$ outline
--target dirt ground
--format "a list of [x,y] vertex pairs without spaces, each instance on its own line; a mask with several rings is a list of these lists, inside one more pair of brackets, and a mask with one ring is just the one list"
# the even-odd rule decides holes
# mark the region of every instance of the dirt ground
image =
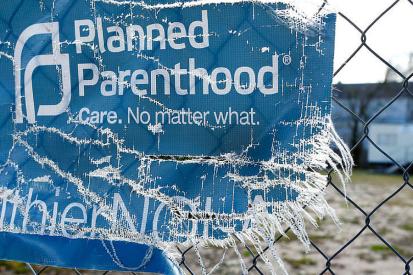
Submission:
[[[383,275],[404,274],[404,263],[367,227],[357,239],[353,242],[331,262],[331,268],[335,274],[343,275],[358,274],[378,274]],[[389,243],[406,259],[413,257],[413,190],[407,186],[398,194],[389,200],[372,215],[370,223],[371,228],[378,233]],[[308,224],[308,231],[311,239],[326,256],[334,255],[339,249],[363,229],[366,217],[350,203],[341,196],[330,186],[327,191],[327,200],[336,211],[341,223],[338,227],[329,217],[319,221],[319,229]],[[367,213],[371,212],[378,204],[395,191],[404,183],[401,176],[375,174],[367,171],[355,171],[351,182],[347,187],[348,197],[354,201]],[[282,238],[279,242],[277,248],[290,274],[304,275],[311,274],[319,274],[324,270],[326,261],[320,253],[313,247],[307,252],[303,246],[292,234],[288,234],[289,238]],[[228,250],[222,263],[214,273],[224,275],[241,274],[241,270],[238,257],[233,250]],[[209,272],[221,260],[224,250],[213,248],[205,248],[200,252],[204,260],[204,264]],[[29,272],[23,264],[0,262],[0,274],[24,274]],[[201,274],[200,266],[194,248],[185,255],[185,262],[195,274]],[[240,247],[240,254],[243,258],[247,267],[251,266],[253,257],[247,249]],[[263,274],[269,274],[269,270],[263,262],[259,259],[257,266]],[[59,270],[48,269],[45,273],[50,274],[61,274],[66,272]],[[260,274],[256,269],[249,274]],[[89,274],[99,274],[94,272],[85,272]],[[324,274],[332,274],[328,272]]]
[[[331,268],[334,273],[342,275],[363,274],[378,274],[383,275],[404,274],[406,265],[367,227],[357,239],[353,242],[331,262]],[[388,201],[371,216],[370,226],[398,251],[406,260],[413,256],[413,190],[407,186],[396,195]],[[342,224],[338,226],[329,218],[319,221],[319,228],[315,228],[309,225],[308,230],[312,242],[327,256],[332,256],[345,244],[361,231],[365,225],[366,217],[348,201],[341,196],[330,186],[327,191],[327,200],[335,210]],[[402,176],[376,174],[365,171],[355,171],[351,182],[347,187],[347,194],[349,198],[357,203],[366,213],[370,213],[378,204],[395,191],[403,184]],[[278,244],[278,248],[290,274],[320,274],[325,268],[326,261],[320,253],[312,246],[310,251],[306,251],[302,245],[292,234],[288,234],[290,239],[282,238]],[[226,259],[217,274],[240,274],[239,263],[235,255],[227,255]],[[245,248],[242,255],[246,258],[247,265],[252,262],[250,254]],[[269,274],[268,270],[262,262],[257,265],[262,273]],[[189,265],[198,273],[199,268],[195,265]],[[255,270],[250,274],[261,274]],[[331,274],[328,270],[325,274]]]

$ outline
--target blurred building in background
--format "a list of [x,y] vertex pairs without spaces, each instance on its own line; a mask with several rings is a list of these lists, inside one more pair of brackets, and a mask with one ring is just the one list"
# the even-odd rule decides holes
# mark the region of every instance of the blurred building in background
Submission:
[[[333,103],[333,121],[338,132],[348,145],[352,147],[360,140],[364,133],[364,124],[397,96],[398,98],[374,119],[369,126],[369,138],[391,157],[402,165],[407,165],[412,161],[413,155],[413,149],[411,145],[413,138],[413,95],[405,91],[399,97],[397,93],[403,89],[400,83],[388,81],[386,76],[386,81],[382,83],[366,84],[336,84],[333,94],[341,103],[346,108],[355,114],[350,113],[337,103]],[[389,166],[391,171],[393,163],[373,145],[367,142],[362,142],[362,144],[354,150],[353,155],[357,166],[362,167],[369,167],[381,165],[382,167]],[[390,80],[393,74],[387,74]]]

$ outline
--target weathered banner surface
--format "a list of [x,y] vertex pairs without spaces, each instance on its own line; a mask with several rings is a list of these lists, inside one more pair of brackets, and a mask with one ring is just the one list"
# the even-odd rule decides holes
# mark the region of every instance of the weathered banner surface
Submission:
[[[336,135],[330,121],[331,92],[335,15],[321,9],[310,18],[303,16],[290,4],[267,1],[260,2],[236,1],[232,3],[100,0],[76,1],[4,1],[0,11],[0,109],[0,247],[0,258],[68,267],[150,271],[168,274],[180,272],[167,250],[170,244],[189,242],[196,244],[204,242],[231,247],[236,239],[258,243],[259,238],[270,244],[275,232],[289,225],[304,243],[308,243],[304,228],[304,205],[319,215],[332,212],[322,197],[327,177],[319,172],[327,166],[349,169],[351,165],[347,149]],[[331,149],[332,142],[342,154],[343,159]]]

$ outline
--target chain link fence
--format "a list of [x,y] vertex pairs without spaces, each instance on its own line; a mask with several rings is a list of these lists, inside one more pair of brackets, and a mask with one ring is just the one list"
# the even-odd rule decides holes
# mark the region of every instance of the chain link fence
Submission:
[[[413,167],[413,162],[406,166],[398,162],[389,154],[384,151],[369,135],[369,128],[387,109],[401,98],[407,96],[413,96],[413,92],[409,87],[409,81],[413,74],[407,75],[401,72],[371,47],[368,42],[369,31],[388,13],[402,2],[407,2],[413,6],[413,0],[396,0],[384,10],[364,29],[357,25],[351,15],[338,12],[338,20],[342,20],[360,34],[360,44],[336,70],[333,77],[338,76],[346,66],[354,60],[357,55],[362,54],[362,49],[366,49],[388,68],[391,72],[404,80],[391,87],[397,87],[392,98],[388,98],[385,104],[366,119],[344,104],[342,96],[333,96],[336,108],[340,108],[355,120],[362,125],[362,131],[352,148],[353,152],[358,150],[364,143],[374,147],[401,171],[398,175],[398,183],[391,192],[377,202],[372,209],[365,208],[362,201],[352,196],[352,192],[345,192],[332,173],[332,171],[328,171],[328,190],[329,196],[346,203],[346,207],[353,210],[360,218],[362,222],[356,225],[357,229],[334,249],[326,249],[326,242],[319,242],[317,238],[311,238],[312,252],[300,261],[290,261],[289,264],[299,267],[290,274],[366,274],[370,273],[379,274],[390,274],[379,266],[376,261],[370,261],[371,265],[369,271],[363,271],[356,266],[357,262],[347,262],[347,265],[336,265],[337,259],[349,256],[347,252],[356,241],[366,234],[374,235],[379,244],[373,247],[369,253],[380,253],[384,250],[391,255],[391,261],[397,261],[402,270],[391,272],[391,274],[411,274],[411,265],[413,258],[387,239],[383,230],[378,230],[374,225],[374,221],[382,219],[383,215],[377,213],[388,206],[391,200],[402,193],[411,191],[413,186],[409,181],[409,170]],[[203,258],[215,261],[217,269],[212,268],[216,274],[234,274],[234,271],[225,271],[217,268],[224,262],[231,261],[231,257],[225,254],[226,250],[219,251],[214,248],[203,248],[199,252],[197,247],[191,246],[187,247],[177,246],[177,251],[181,254],[180,265],[187,274],[201,274],[201,265],[198,261],[198,255],[202,254]],[[58,274],[62,273],[83,274],[113,274],[109,271],[101,272],[56,269],[51,267],[42,267],[25,264],[3,262],[1,271],[6,273]],[[242,246],[242,255],[245,259],[246,268],[250,274],[269,274],[260,255],[252,246]],[[285,239],[291,229],[287,228],[284,235],[280,235],[276,240],[276,244],[283,250],[286,244]],[[315,260],[318,264],[319,271],[305,271],[305,265],[314,265]],[[403,213],[398,213],[398,219],[403,219]],[[335,92],[340,91],[338,88],[334,88]],[[362,185],[359,191],[364,192]],[[322,222],[319,229],[323,229]],[[313,261],[311,257],[318,258]],[[355,272],[349,270],[360,270]],[[222,252],[222,257],[218,254]]]
[[[311,241],[312,248],[321,256],[324,265],[316,274],[357,274],[352,272],[346,272],[346,267],[339,267],[339,272],[335,269],[334,264],[335,260],[345,253],[355,241],[367,232],[374,234],[383,246],[373,246],[378,249],[373,249],[372,253],[379,253],[379,250],[384,249],[395,255],[392,260],[399,261],[404,268],[403,275],[411,275],[411,264],[413,260],[413,255],[406,255],[395,246],[390,243],[380,231],[375,228],[372,221],[375,219],[380,219],[379,210],[386,207],[389,201],[402,192],[407,192],[413,188],[413,186],[409,181],[409,171],[413,165],[412,161],[407,166],[398,162],[390,155],[383,150],[369,135],[369,126],[379,118],[379,116],[398,100],[404,96],[413,96],[412,92],[409,88],[409,80],[412,78],[413,74],[406,75],[393,66],[389,61],[384,58],[369,45],[367,41],[368,34],[370,29],[402,1],[398,0],[393,2],[384,10],[364,29],[358,26],[352,19],[350,15],[338,12],[339,19],[343,20],[358,32],[360,36],[360,44],[336,70],[333,77],[337,77],[344,68],[365,48],[389,69],[393,74],[395,74],[403,80],[396,87],[395,95],[391,98],[373,114],[366,119],[364,119],[357,113],[342,102],[343,96],[332,96],[337,108],[341,108],[362,125],[362,133],[350,150],[353,152],[360,148],[363,143],[368,143],[373,146],[383,154],[390,162],[399,168],[400,185],[382,200],[378,202],[372,210],[366,210],[360,204],[361,202],[352,198],[351,193],[346,193],[333,177],[332,170],[328,171],[328,187],[334,196],[343,197],[348,203],[348,207],[353,208],[361,214],[364,220],[357,232],[344,242],[334,251],[327,252],[322,245],[318,244],[316,240]],[[251,262],[248,271],[252,274],[266,274],[259,254],[254,253],[251,247],[245,246],[251,258]],[[189,247],[184,250],[179,249],[182,255],[181,266],[185,268],[191,275],[197,273],[188,267],[185,255],[191,251],[194,247]],[[373,268],[371,273],[380,274],[390,274]],[[275,242],[279,242],[286,236],[280,235]],[[413,6],[413,1],[407,0],[407,2]],[[314,274],[301,271],[300,274]],[[334,91],[343,92],[334,87]],[[288,233],[290,229],[286,228],[285,233]],[[366,274],[360,270],[359,274]],[[403,218],[401,212],[399,218]],[[400,274],[395,271],[393,274]]]

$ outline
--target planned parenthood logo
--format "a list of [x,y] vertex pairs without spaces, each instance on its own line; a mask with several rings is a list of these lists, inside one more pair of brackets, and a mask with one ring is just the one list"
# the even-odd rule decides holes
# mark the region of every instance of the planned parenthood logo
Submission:
[[[78,89],[78,97],[92,96],[85,91],[96,86],[102,97],[122,97],[128,88],[133,95],[138,97],[147,96],[156,96],[160,93],[170,96],[172,92],[177,96],[193,96],[199,93],[207,97],[211,93],[215,95],[224,96],[234,92],[241,96],[247,96],[259,91],[262,95],[272,95],[278,93],[278,55],[274,52],[268,65],[262,67],[257,70],[248,66],[240,66],[232,72],[229,68],[221,66],[214,68],[209,72],[204,68],[196,67],[196,57],[188,58],[185,65],[180,62],[169,68],[163,67],[149,71],[141,69],[133,70],[129,69],[114,71],[102,70],[94,63],[77,63]],[[22,32],[17,42],[14,53],[15,65],[16,113],[15,123],[23,123],[23,99],[26,106],[26,115],[28,123],[36,123],[36,116],[56,116],[65,112],[69,107],[72,97],[72,80],[70,66],[70,55],[61,53],[61,45],[58,22],[33,24]],[[152,51],[156,46],[160,51],[170,49],[181,51],[192,49],[204,49],[210,47],[209,19],[207,10],[201,10],[201,20],[197,20],[190,23],[187,28],[180,22],[172,22],[166,27],[158,23],[147,25],[145,29],[140,25],[132,24],[126,27],[114,26],[103,27],[102,18],[96,17],[96,23],[89,19],[75,20],[74,26],[76,54],[81,55],[85,48],[90,48],[92,43],[99,54],[112,53]],[[34,99],[33,78],[34,71],[40,66],[55,66],[60,74],[61,100],[57,104],[49,105],[40,104],[36,110]],[[46,35],[51,39],[52,53],[34,56],[24,68],[22,65],[22,55],[27,41],[31,38],[39,35]],[[86,106],[80,110],[79,121],[102,124],[104,118],[92,119],[88,118],[91,112]],[[119,122],[117,114],[109,110],[98,115],[104,116],[108,123],[115,123]],[[158,78],[163,78],[164,85],[161,91],[157,88]],[[128,123],[133,112],[135,123],[138,119],[135,111],[129,110]],[[203,83],[201,89],[196,89],[195,82],[199,78]],[[88,73],[93,75],[89,78],[84,77]]]

